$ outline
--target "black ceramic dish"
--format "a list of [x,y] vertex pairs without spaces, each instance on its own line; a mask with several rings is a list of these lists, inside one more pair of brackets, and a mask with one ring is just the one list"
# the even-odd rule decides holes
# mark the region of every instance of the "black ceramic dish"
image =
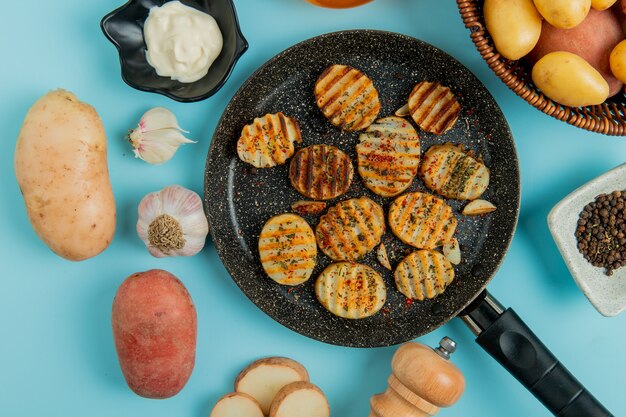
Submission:
[[123,80],[132,87],[140,90],[162,94],[177,101],[186,102],[194,102],[208,98],[220,89],[230,75],[237,61],[248,48],[248,44],[241,32],[232,0],[181,0],[183,4],[208,13],[216,19],[223,36],[223,48],[219,56],[211,66],[206,76],[194,83],[181,83],[166,77],[159,76],[146,60],[146,47],[143,36],[143,26],[151,7],[164,5],[168,0],[131,0],[126,4],[106,15],[101,22],[101,27],[105,35],[118,49]]
[[[205,171],[205,202],[212,235],[219,255],[235,282],[258,307],[280,323],[308,337],[343,346],[370,347],[398,344],[429,332],[459,314],[477,336],[477,342],[527,387],[554,413],[564,417],[587,415],[611,416],[556,359],[510,308],[506,310],[484,290],[500,265],[512,238],[517,221],[520,199],[520,179],[516,150],[507,122],[492,97],[478,79],[460,63],[437,48],[415,39],[393,33],[363,30],[332,33],[307,40],[277,55],[250,77],[229,103],[214,133]],[[317,76],[332,63],[348,64],[360,69],[372,78],[381,98],[381,116],[389,115],[405,104],[412,87],[421,80],[438,81],[450,87],[461,103],[461,116],[452,130],[441,137],[420,131],[422,148],[449,141],[463,144],[481,156],[491,171],[490,185],[483,197],[499,207],[495,212],[483,217],[460,216],[456,236],[461,244],[463,262],[455,268],[455,281],[437,299],[410,303],[396,290],[392,273],[382,268],[372,252],[361,261],[379,271],[384,277],[389,292],[382,312],[363,320],[346,320],[330,314],[315,300],[314,278],[332,261],[320,252],[316,268],[309,282],[297,287],[287,287],[276,284],[265,275],[259,260],[257,241],[264,222],[272,216],[290,211],[290,203],[303,198],[291,187],[287,174],[288,164],[270,169],[254,169],[238,160],[235,148],[242,127],[260,115],[280,111],[299,120],[303,135],[303,146],[318,143],[332,144],[347,152],[354,162],[358,133],[341,132],[330,124],[316,107],[312,90]],[[353,197],[367,195],[387,208],[391,200],[370,193],[356,176],[346,195],[329,201],[329,205]],[[393,265],[413,250],[400,242],[390,232],[383,237]],[[408,191],[426,190],[422,182],[416,179]],[[448,201],[457,214],[462,203]],[[319,216],[306,219],[314,226]]]

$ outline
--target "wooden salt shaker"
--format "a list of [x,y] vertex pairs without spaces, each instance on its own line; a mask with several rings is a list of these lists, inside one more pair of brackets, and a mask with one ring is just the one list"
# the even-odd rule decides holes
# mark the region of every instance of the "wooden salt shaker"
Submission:
[[384,393],[373,396],[370,402],[371,406],[370,417],[427,417],[438,414],[440,407],[449,407],[458,400],[464,391],[465,383],[463,375],[457,367],[449,361],[450,356],[456,349],[456,343],[448,337],[443,337],[438,348],[433,349],[418,343],[411,342],[403,344],[396,352],[392,359],[392,373],[388,380],[388,388]]

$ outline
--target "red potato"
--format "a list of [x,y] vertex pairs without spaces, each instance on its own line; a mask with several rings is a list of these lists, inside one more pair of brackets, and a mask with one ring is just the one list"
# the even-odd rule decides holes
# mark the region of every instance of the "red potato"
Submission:
[[162,270],[155,269],[129,276],[120,286],[114,299],[112,311],[112,323],[114,340],[121,368],[127,383],[134,392],[142,397],[161,399],[170,397],[178,393],[188,381],[194,366],[195,359],[197,328],[197,315],[191,297],[182,283],[174,275]]
[[610,70],[609,57],[612,50],[624,37],[619,17],[613,10],[598,11],[592,8],[583,22],[571,29],[558,29],[543,20],[541,35],[537,44],[528,56],[529,60],[534,64],[544,56],[551,52],[564,51],[573,53],[584,59],[600,73],[609,85],[609,98],[621,91],[623,83],[614,76]]

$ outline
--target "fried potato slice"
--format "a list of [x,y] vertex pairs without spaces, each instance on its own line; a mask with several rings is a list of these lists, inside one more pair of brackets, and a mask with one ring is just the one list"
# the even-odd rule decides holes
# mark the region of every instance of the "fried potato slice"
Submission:
[[321,213],[326,207],[326,203],[318,201],[308,201],[300,200],[291,204],[291,209],[296,213],[300,215],[315,215]]
[[408,298],[418,300],[431,299],[443,293],[448,285],[454,280],[454,270],[451,263],[440,253],[432,250],[420,250],[412,253],[404,259],[398,264],[394,273],[395,282],[399,291]]
[[366,128],[377,118],[380,108],[379,95],[371,79],[359,70],[346,65],[334,64],[327,68],[319,77],[315,85],[314,92],[317,105],[329,121],[335,126],[346,131],[358,131]]
[[292,186],[301,194],[309,198],[317,200],[325,200],[335,198],[344,193],[349,187],[353,178],[354,172],[350,158],[341,150],[333,146],[322,144],[317,144],[299,150],[290,163],[289,175]]
[[474,200],[481,196],[489,185],[490,174],[487,167],[476,159],[460,145],[449,143],[445,144],[432,146],[425,154],[420,169],[420,174],[428,188],[445,197],[461,200]]
[[267,114],[259,118],[255,118],[253,122],[245,126],[242,130],[241,135],[237,143],[237,152],[240,159],[245,162],[251,164],[257,168],[263,168],[272,167],[283,164],[295,153],[294,142],[301,143],[302,141],[300,128],[297,120],[289,117],[280,112],[273,114]]
[[443,86],[437,82],[422,81],[415,86],[410,95],[408,102],[410,114],[417,125],[423,130],[440,135],[449,130],[456,122],[460,113],[461,107],[457,99],[448,87]]
[[316,229],[316,238],[321,251],[335,261],[347,260],[352,262],[361,258],[379,244],[385,229],[384,213],[382,207],[367,197],[361,197],[344,201],[330,208],[320,219]]
[[418,192],[413,192],[401,196],[395,199],[390,206],[388,218],[390,227],[393,233],[406,244],[422,249],[432,249],[450,241],[453,237],[458,220],[453,216],[451,207],[442,200],[430,194]]
[[279,284],[294,286],[303,283],[309,279],[316,264],[317,248],[313,230],[303,218],[294,214],[287,213],[272,217],[265,224],[261,232],[259,240],[259,250],[262,266],[269,277]]
[[418,134],[409,122],[399,117],[393,116],[379,119],[358,137],[360,142],[357,146],[358,164],[358,170],[367,188],[379,195],[386,197],[397,195],[409,187],[417,173],[420,160],[420,143]]
[[318,301],[331,313],[340,317],[350,319],[360,319],[371,316],[379,311],[385,303],[386,297],[386,286],[380,274],[368,266],[350,262],[331,263],[320,275],[315,283],[315,291]]

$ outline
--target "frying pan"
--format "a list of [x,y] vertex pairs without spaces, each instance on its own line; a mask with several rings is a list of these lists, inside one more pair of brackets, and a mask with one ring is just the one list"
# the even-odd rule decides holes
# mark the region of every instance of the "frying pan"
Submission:
[[[401,343],[429,332],[460,315],[477,336],[476,341],[537,396],[557,416],[570,417],[611,415],[556,359],[511,309],[506,310],[484,289],[500,265],[511,241],[517,221],[520,201],[520,178],[516,150],[508,124],[493,98],[477,78],[455,59],[427,43],[396,33],[367,30],[352,30],[321,35],[298,44],[278,54],[254,73],[237,92],[224,111],[213,136],[205,171],[205,202],[213,240],[219,255],[232,278],[250,300],[275,320],[298,333],[331,344],[354,347],[386,346]],[[436,299],[411,303],[395,289],[392,273],[381,267],[372,252],[361,261],[380,272],[388,288],[387,302],[379,314],[361,320],[342,319],[326,311],[315,299],[313,279],[297,287],[280,286],[266,276],[259,260],[257,241],[264,223],[272,216],[289,211],[291,203],[303,199],[290,185],[287,164],[269,169],[256,169],[238,159],[235,145],[243,126],[261,115],[280,111],[299,120],[303,138],[302,147],[322,142],[339,147],[355,161],[358,133],[342,132],[331,125],[316,107],[312,89],[317,77],[329,64],[347,64],[360,69],[372,79],[380,94],[382,108],[379,116],[389,115],[404,105],[413,86],[421,80],[438,81],[450,87],[462,105],[461,116],[452,130],[441,137],[420,131],[422,149],[445,142],[461,143],[481,156],[491,172],[490,185],[483,198],[497,205],[497,210],[486,216],[460,217],[456,235],[461,245],[463,262],[455,268],[455,281]],[[328,202],[329,207],[345,199],[366,195],[387,209],[391,200],[370,193],[356,174],[352,185],[344,195]],[[383,238],[393,265],[412,250],[388,232]],[[313,278],[332,261],[320,253]],[[416,179],[407,191],[426,190],[421,180]],[[454,212],[459,213],[462,207],[460,202],[449,200]],[[316,225],[319,216],[308,216],[309,224]]]

